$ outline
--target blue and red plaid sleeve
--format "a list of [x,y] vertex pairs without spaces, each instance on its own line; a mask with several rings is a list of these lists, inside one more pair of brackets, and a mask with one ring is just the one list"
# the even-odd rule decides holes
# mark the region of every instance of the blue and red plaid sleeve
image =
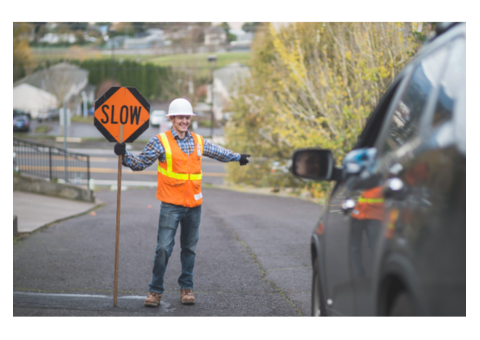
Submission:
[[204,145],[205,144],[204,148],[203,155],[213,159],[215,159],[222,162],[226,162],[239,161],[241,156],[239,154],[229,150],[219,145],[215,144],[212,143],[206,140],[205,141]]
[[160,160],[162,163],[165,159],[165,150],[158,138],[154,135],[147,144],[142,152],[139,155],[135,156],[130,152],[128,150],[124,156],[122,164],[130,168],[134,171],[140,171],[152,165],[155,161]]

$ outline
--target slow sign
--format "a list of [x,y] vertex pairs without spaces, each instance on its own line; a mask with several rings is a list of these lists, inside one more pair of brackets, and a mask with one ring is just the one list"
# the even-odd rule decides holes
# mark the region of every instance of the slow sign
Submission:
[[109,142],[120,142],[120,126],[123,125],[123,138],[122,142],[131,143],[141,135],[149,126],[149,119],[150,105],[140,93],[134,87],[112,87],[95,102],[94,123],[95,127],[102,133]]
[[[149,126],[149,119],[150,105],[140,93],[134,87],[112,87],[95,102],[94,123],[95,127],[103,134],[108,141],[122,143],[131,143],[143,133]],[[122,158],[121,154],[118,159],[117,200],[116,232],[115,249],[114,295],[113,300],[113,305],[117,307],[118,275],[119,249],[120,225],[121,191]]]

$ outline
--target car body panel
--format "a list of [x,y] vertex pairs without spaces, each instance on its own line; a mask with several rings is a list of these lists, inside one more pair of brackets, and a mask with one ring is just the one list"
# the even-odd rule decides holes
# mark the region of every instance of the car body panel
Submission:
[[[372,115],[355,148],[376,147],[378,159],[359,176],[337,182],[324,209],[319,223],[311,238],[312,265],[318,257],[317,263],[328,315],[387,315],[391,306],[394,293],[391,282],[395,282],[412,296],[414,315],[466,315],[466,266],[465,262],[466,214],[465,63],[465,25],[458,25],[423,48],[413,62],[404,68]],[[374,211],[381,205],[382,218],[373,217],[360,219],[342,212],[342,204],[348,199],[355,200],[357,209],[361,201],[371,205],[368,211]],[[403,184],[397,193],[390,187],[393,182]],[[378,196],[365,198],[367,194],[376,190]]]

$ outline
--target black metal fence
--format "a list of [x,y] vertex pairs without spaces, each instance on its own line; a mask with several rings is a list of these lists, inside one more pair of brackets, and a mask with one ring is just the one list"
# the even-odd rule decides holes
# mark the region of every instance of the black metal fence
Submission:
[[43,178],[49,179],[52,181],[64,181],[71,184],[78,185],[88,185],[90,178],[90,160],[88,155],[76,153],[67,152],[63,149],[35,143],[14,138],[13,140],[14,166],[21,173],[32,175]]

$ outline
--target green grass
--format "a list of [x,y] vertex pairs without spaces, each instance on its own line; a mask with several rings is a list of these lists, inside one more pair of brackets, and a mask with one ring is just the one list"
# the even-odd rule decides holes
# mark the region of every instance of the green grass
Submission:
[[87,118],[83,118],[83,116],[72,116],[71,118],[71,122],[75,122],[88,123],[93,124],[94,122],[94,117],[92,116],[87,116]]
[[[170,55],[162,56],[151,59],[148,61],[160,66],[185,67],[204,68],[209,70],[210,65],[206,58],[211,54],[197,53],[199,54],[190,54]],[[223,67],[234,62],[238,62],[247,65],[249,64],[250,52],[248,51],[242,51],[240,52],[228,52],[216,54],[217,58],[215,65],[215,69]]]
[[[121,54],[114,53],[115,60],[123,59],[124,60],[138,60],[141,62],[150,62],[156,65],[163,66],[170,66],[175,68],[182,67],[195,68],[207,71],[210,71],[210,65],[207,60],[208,53],[184,54],[159,56],[153,55]],[[236,52],[225,52],[216,54],[217,58],[215,65],[215,69],[223,67],[234,62],[238,62],[249,66],[250,51],[238,51]],[[47,59],[52,62],[64,60],[66,49],[64,48],[46,50],[38,49],[34,55],[34,57],[37,63],[45,62]],[[111,59],[111,54],[103,54],[96,50],[92,50],[85,48],[83,57],[88,58],[94,58]]]
[[41,125],[37,126],[34,132],[37,133],[48,133],[51,129],[51,127],[47,125]]

